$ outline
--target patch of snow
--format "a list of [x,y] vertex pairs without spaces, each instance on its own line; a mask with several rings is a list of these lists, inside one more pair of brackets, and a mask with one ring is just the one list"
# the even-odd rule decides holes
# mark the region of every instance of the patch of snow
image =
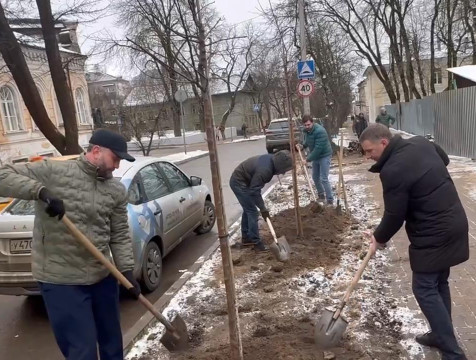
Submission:
[[245,139],[245,138],[233,140],[232,142],[235,143],[250,141],[254,141],[265,138],[265,135],[254,135],[250,137]]
[[187,152],[186,154],[182,152],[160,157],[162,161],[163,160],[168,161],[174,163],[185,160],[203,156],[209,153],[209,151],[197,150],[193,150],[195,151]]

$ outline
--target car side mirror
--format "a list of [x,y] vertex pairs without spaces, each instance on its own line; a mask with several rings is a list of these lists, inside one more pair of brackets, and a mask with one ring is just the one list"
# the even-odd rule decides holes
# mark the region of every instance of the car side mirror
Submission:
[[191,176],[190,179],[191,186],[198,186],[202,184],[202,178],[195,176]]

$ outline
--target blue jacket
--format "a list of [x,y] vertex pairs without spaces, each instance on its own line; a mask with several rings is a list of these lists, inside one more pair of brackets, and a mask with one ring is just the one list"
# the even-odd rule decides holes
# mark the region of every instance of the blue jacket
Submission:
[[309,149],[309,154],[307,157],[307,161],[314,161],[323,158],[332,154],[332,150],[328,135],[324,127],[318,124],[314,124],[312,130],[308,132],[304,130],[305,137],[304,138],[304,147]]

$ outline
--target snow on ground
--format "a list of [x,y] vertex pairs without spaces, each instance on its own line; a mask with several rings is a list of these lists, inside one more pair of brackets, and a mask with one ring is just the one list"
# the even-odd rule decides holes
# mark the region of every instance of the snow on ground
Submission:
[[203,156],[209,153],[209,151],[197,150],[193,150],[195,151],[187,152],[186,154],[183,152],[160,157],[162,161],[163,160],[168,161],[174,163],[185,160]]
[[245,138],[233,140],[232,142],[235,143],[250,141],[254,141],[265,138],[265,135],[254,135],[250,137],[245,139]]

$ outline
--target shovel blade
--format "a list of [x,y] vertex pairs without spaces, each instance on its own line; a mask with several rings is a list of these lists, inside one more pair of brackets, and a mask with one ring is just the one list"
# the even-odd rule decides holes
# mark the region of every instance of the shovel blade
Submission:
[[284,236],[282,236],[277,239],[277,243],[273,243],[270,245],[270,249],[278,261],[285,262],[289,260],[291,250],[289,244]]
[[167,329],[163,335],[160,340],[164,347],[171,352],[185,350],[189,348],[189,337],[186,325],[183,319],[178,315],[177,315],[171,323],[175,330],[175,333]]
[[342,337],[349,323],[339,316],[337,319],[333,319],[334,312],[326,309],[322,314],[320,319],[315,328],[315,333],[314,335],[316,344],[321,348],[324,349],[335,347]]

